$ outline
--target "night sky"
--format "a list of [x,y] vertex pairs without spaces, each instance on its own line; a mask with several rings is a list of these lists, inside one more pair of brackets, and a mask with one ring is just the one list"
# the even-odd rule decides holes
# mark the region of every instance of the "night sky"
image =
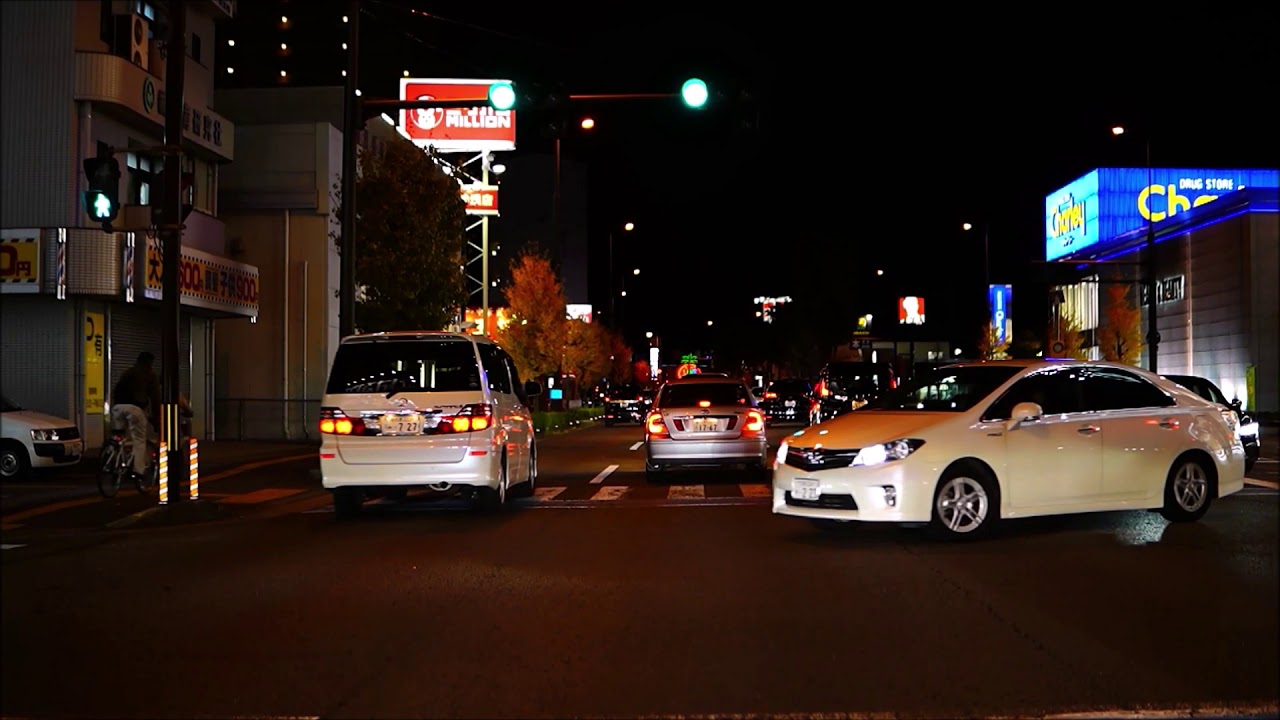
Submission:
[[[464,3],[417,0],[364,0],[361,84],[367,96],[394,97],[403,69],[417,76],[509,77],[522,87],[561,84],[573,93],[672,93],[691,75],[708,81],[714,101],[700,112],[684,108],[677,98],[574,104],[563,153],[589,163],[592,245],[603,249],[608,226],[630,220],[640,226],[626,249],[616,244],[617,266],[644,268],[626,315],[633,335],[652,328],[670,343],[703,346],[759,328],[751,301],[757,295],[791,295],[793,312],[824,317],[836,327],[862,311],[888,316],[900,294],[921,294],[938,337],[971,347],[985,312],[981,230],[989,226],[992,282],[1015,282],[1015,326],[1044,326],[1034,261],[1043,259],[1043,196],[1092,168],[1110,165],[1142,166],[1147,132],[1156,166],[1280,167],[1280,46],[1262,12],[1175,15],[1174,6],[1152,5],[1154,25],[1109,6],[1006,6],[1023,12],[980,15],[916,6],[796,4],[792,14],[784,6],[731,3]],[[329,73],[340,83],[342,1],[242,2],[237,31],[270,46],[280,10],[295,15],[296,84],[318,84]],[[518,123],[520,152],[549,152],[538,115],[525,112]],[[598,122],[588,135],[575,122],[587,114]],[[253,83],[255,74],[237,67],[235,82]],[[746,116],[761,119],[757,131],[738,128]],[[1109,130],[1118,123],[1130,130],[1118,139]],[[709,318],[722,338],[707,338]]]

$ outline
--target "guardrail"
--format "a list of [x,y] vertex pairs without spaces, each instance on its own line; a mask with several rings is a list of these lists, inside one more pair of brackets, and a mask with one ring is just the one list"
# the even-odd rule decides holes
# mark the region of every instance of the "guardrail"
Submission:
[[316,399],[224,398],[215,401],[215,438],[221,440],[295,440],[316,439],[320,436],[318,429],[320,401]]

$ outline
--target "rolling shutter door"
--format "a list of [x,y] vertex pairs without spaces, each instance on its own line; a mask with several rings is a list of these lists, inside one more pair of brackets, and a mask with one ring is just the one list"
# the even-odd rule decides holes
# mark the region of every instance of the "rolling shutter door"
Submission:
[[[149,351],[156,357],[157,371],[162,370],[161,314],[159,310],[137,305],[117,305],[112,306],[109,322],[110,344],[110,375],[112,388],[127,369],[132,366],[141,352]],[[181,393],[190,398],[190,318],[183,314],[180,327],[180,357],[179,368]]]

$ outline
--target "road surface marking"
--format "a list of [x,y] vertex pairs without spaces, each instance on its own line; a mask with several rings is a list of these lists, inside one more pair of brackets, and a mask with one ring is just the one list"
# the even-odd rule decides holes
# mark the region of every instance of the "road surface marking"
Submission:
[[304,489],[290,488],[267,488],[243,494],[232,495],[222,498],[220,502],[230,504],[257,504],[296,495],[306,491]]
[[0,545],[0,549],[5,550],[5,551],[25,547],[27,546],[23,544],[4,544]]
[[749,497],[753,498],[760,497],[772,497],[772,489],[770,485],[750,484],[743,484],[739,486],[743,497]]
[[595,476],[595,477],[588,482],[591,484],[600,484],[611,474],[619,468],[619,465],[614,464],[607,467]]
[[1042,716],[1044,720],[1092,720],[1115,719],[1147,720],[1200,717],[1229,717],[1234,718],[1257,717],[1275,717],[1278,706],[1274,704],[1243,707],[1219,707],[1197,706],[1161,709],[1146,709],[1142,710],[1120,709],[1097,711],[1050,714]]
[[604,486],[592,496],[591,501],[613,501],[618,500],[624,496],[628,490],[628,486]]
[[1276,463],[1280,462],[1280,460],[1268,458],[1260,458],[1255,462],[1266,463]]
[[634,444],[630,447],[630,451],[635,451],[643,447],[644,443],[643,441],[639,441]]
[[536,501],[543,501],[552,500],[565,491],[567,487],[540,487],[535,489],[534,497]]
[[7,525],[33,517],[60,510],[92,504],[103,500],[99,495],[88,497],[62,501],[17,512],[3,516],[3,523]]
[[1280,490],[1280,482],[1271,481],[1252,478],[1245,478],[1244,481],[1245,485],[1250,485],[1259,487],[1263,487]]
[[309,453],[269,459],[249,463],[233,467],[226,470],[208,475],[201,474],[200,481],[204,483],[211,482],[241,474],[248,471],[279,464],[307,459],[313,459],[317,457],[317,451]]
[[703,485],[679,485],[670,487],[667,496],[668,500],[683,499],[705,499],[705,493]]

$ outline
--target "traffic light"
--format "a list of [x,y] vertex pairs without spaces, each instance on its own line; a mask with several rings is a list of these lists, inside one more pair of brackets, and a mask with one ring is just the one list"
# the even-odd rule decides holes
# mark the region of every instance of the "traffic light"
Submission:
[[83,193],[85,208],[91,219],[102,224],[103,232],[111,232],[111,222],[119,215],[119,183],[121,175],[119,165],[116,159],[108,154],[85,160],[83,164],[84,170],[89,182],[89,189]]
[[[179,177],[179,199],[176,204],[180,213],[177,223],[180,224],[184,222],[192,211],[194,206],[195,186],[195,174],[191,172],[182,172]],[[154,223],[161,225],[174,224],[169,218],[168,208],[174,207],[175,203],[170,201],[165,191],[169,187],[165,172],[162,170],[159,175],[160,193],[160,201],[152,207],[152,218]]]
[[699,109],[705,106],[709,98],[709,92],[706,83],[702,80],[698,78],[692,78],[685,81],[681,89],[681,98],[688,107],[695,109]]
[[488,99],[491,106],[494,110],[500,111],[504,111],[513,109],[516,103],[516,93],[514,88],[511,83],[503,82],[491,84],[488,91]]

